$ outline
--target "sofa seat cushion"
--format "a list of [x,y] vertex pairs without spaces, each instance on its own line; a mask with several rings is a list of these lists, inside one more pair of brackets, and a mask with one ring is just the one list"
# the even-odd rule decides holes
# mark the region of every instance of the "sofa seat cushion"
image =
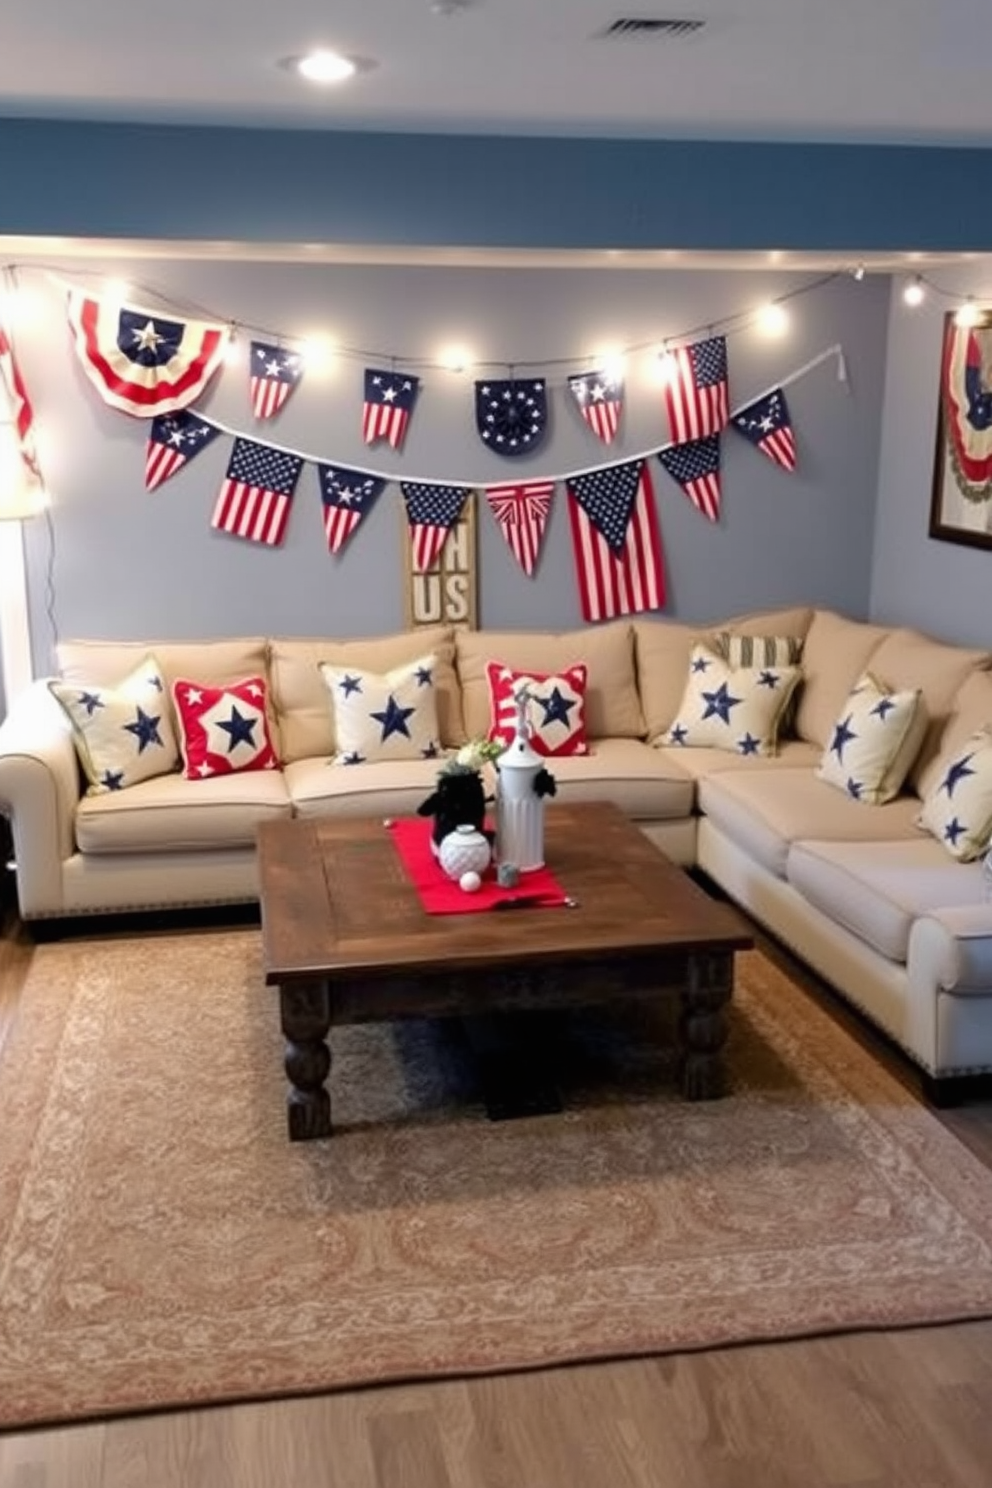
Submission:
[[775,756],[753,754],[748,756],[707,747],[664,745],[661,752],[672,754],[678,766],[696,781],[712,774],[730,772],[737,769],[752,770],[806,767],[815,771],[822,753],[819,746],[802,740],[792,739],[780,743]]
[[980,866],[954,863],[936,840],[925,839],[911,842],[839,842],[805,841],[795,843],[788,854],[786,878],[807,901],[888,959],[903,965],[907,960],[910,931],[915,920],[936,908],[981,904],[985,898],[985,884]]
[[348,817],[369,816],[392,817],[413,815],[435,789],[440,763],[439,759],[397,760],[374,760],[351,766],[335,764],[322,756],[292,762],[284,767],[285,782],[296,816],[317,817],[333,814]]
[[893,840],[919,841],[920,833],[915,824],[920,804],[916,797],[902,796],[882,806],[863,805],[822,781],[806,768],[748,770],[738,769],[702,778],[698,786],[700,808],[715,825],[774,875],[785,879],[788,853],[793,842],[807,840],[864,842]]
[[92,855],[253,847],[259,822],[291,816],[293,808],[281,773],[277,771],[240,773],[188,781],[180,772],[137,783],[127,791],[84,798],[78,805],[75,826],[76,840],[81,853]]
[[694,813],[695,784],[681,768],[678,757],[671,751],[654,749],[641,741],[623,738],[592,740],[588,755],[554,759],[548,763],[557,784],[559,798],[567,803],[605,801],[615,803],[631,820],[648,821],[688,818]]

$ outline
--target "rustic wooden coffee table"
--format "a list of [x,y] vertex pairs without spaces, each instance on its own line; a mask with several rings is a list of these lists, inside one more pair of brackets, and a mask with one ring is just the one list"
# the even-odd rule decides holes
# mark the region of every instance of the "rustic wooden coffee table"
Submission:
[[726,1009],[732,993],[734,952],[753,945],[746,923],[730,906],[714,901],[611,804],[553,804],[547,812],[546,858],[567,893],[578,902],[571,908],[526,907],[460,915],[427,915],[408,880],[387,826],[379,819],[300,819],[262,824],[258,837],[261,912],[266,982],[279,988],[288,1090],[288,1126],[292,1141],[326,1137],[331,1133],[328,1033],[331,1025],[409,1017],[474,1015],[602,1002],[633,994],[680,997],[680,1059],[682,1092],[688,1100],[712,1099],[722,1094]]

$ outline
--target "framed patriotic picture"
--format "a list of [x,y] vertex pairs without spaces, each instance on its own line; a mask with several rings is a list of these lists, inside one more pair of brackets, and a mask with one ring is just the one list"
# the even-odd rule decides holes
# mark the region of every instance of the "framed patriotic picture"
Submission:
[[941,357],[936,442],[929,530],[930,538],[992,550],[992,310],[977,311],[974,325],[958,326],[953,311],[945,316]]

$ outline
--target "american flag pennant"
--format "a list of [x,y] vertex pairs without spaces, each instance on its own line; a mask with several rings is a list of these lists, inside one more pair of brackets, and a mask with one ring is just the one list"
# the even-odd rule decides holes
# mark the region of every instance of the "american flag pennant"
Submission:
[[583,619],[593,622],[633,613],[662,608],[665,602],[664,557],[652,483],[646,462],[641,460],[569,478],[567,484],[572,539]]
[[611,444],[617,433],[622,410],[624,387],[622,379],[611,376],[604,371],[598,370],[570,376],[567,380],[570,391],[584,420],[604,444]]
[[40,482],[41,475],[35,442],[33,409],[14,355],[12,345],[4,327],[0,324],[0,379],[6,394],[20,456],[30,475]]
[[726,340],[722,335],[667,353],[673,360],[672,373],[665,386],[665,398],[672,442],[677,445],[719,433],[729,422],[729,401]]
[[68,317],[82,370],[109,406],[137,417],[152,418],[161,413],[176,412],[194,403],[222,364],[228,339],[228,329],[225,325],[182,320],[152,311],[111,302],[73,288],[68,295]]
[[420,572],[428,572],[439,559],[449,530],[458,520],[471,488],[465,487],[409,482],[400,482],[405,503],[411,536],[414,567]]
[[188,409],[177,413],[157,416],[153,421],[146,447],[145,472],[145,487],[150,491],[155,490],[204,449],[222,431]]
[[337,554],[369,511],[387,483],[384,478],[372,476],[360,471],[318,463],[317,467],[323,511],[324,528],[330,554]]
[[775,464],[790,472],[795,470],[797,462],[796,441],[784,392],[779,388],[734,415],[731,420],[732,425]]
[[364,372],[363,439],[370,445],[381,439],[386,439],[392,448],[399,450],[403,444],[421,380],[409,374],[370,368]]
[[555,481],[549,480],[490,486],[485,491],[487,501],[494,517],[518,562],[528,576],[532,576],[538,559],[553,500]]
[[302,379],[304,364],[302,356],[266,343],[252,341],[250,353],[250,397],[253,416],[258,420],[269,419],[279,412]]
[[720,513],[721,492],[720,481],[720,435],[712,436],[663,449],[658,452],[658,458],[664,468],[681,487],[697,509],[712,521],[716,521]]
[[304,461],[302,457],[240,437],[235,439],[225,478],[212,515],[212,527],[254,542],[278,547],[284,539],[294,493]]

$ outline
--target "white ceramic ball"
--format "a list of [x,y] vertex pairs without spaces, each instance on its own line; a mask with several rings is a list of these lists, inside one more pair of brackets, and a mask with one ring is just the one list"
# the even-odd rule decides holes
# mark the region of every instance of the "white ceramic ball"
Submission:
[[462,874],[459,880],[459,885],[462,890],[467,893],[472,893],[478,891],[481,887],[481,877],[476,871],[470,870]]

